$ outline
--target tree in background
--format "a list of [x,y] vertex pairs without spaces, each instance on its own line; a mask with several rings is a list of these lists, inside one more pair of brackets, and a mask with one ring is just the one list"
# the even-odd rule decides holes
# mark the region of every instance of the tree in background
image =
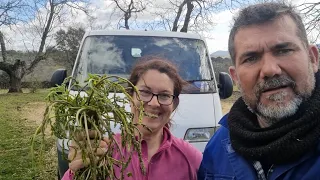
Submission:
[[[12,1],[2,2],[0,4],[0,27],[2,27],[6,26],[10,27],[15,24],[21,20],[17,15],[17,14],[21,8],[23,8],[26,4],[23,3],[22,0],[10,0]],[[0,44],[2,61],[0,61],[0,70],[4,71],[5,72],[11,77],[12,71],[18,71],[17,69],[18,64],[22,63],[18,60],[15,64],[11,64],[7,63],[8,59],[7,56],[7,52],[5,42],[5,38],[0,28]],[[1,74],[2,77],[7,77],[3,74]],[[11,79],[10,77],[10,81],[11,81]]]
[[[114,7],[113,11],[114,13],[118,11],[120,11],[120,16],[121,18],[119,19],[118,26],[119,29],[124,27],[126,29],[130,29],[129,24],[129,20],[133,15],[136,20],[138,12],[139,13],[142,13],[150,3],[150,1],[148,0],[110,0],[114,2],[116,6]],[[122,25],[122,20],[123,22],[124,25]]]
[[2,2],[0,4],[0,27],[3,26],[9,26],[13,25],[22,20],[17,14],[21,8],[25,7],[27,5],[21,0],[10,0],[12,1]]
[[54,37],[56,42],[56,46],[57,50],[64,52],[65,57],[64,58],[68,67],[68,69],[72,69],[73,66],[76,59],[79,47],[82,39],[85,32],[85,29],[81,27],[77,28],[69,27],[67,31],[63,30],[62,29],[55,33]]
[[[144,27],[144,29],[164,29],[170,31],[177,31],[186,32],[190,29],[193,31],[207,31],[211,29],[215,24],[212,18],[214,13],[217,12],[222,4],[223,0],[174,0],[166,1],[166,3],[148,0],[111,0],[115,3],[111,4],[113,7],[113,12],[111,16],[116,16],[120,17],[118,24],[118,28],[130,29],[129,24],[129,19],[134,17],[133,21],[140,27]],[[155,17],[150,21],[146,20],[151,17]],[[149,16],[148,18],[143,17],[142,15]]]
[[309,34],[312,33],[311,38],[311,39],[313,43],[318,41],[320,36],[320,2],[314,2],[310,3],[304,3],[300,5],[297,6],[304,18],[304,22],[306,27],[306,29]]
[[151,27],[151,29],[155,29],[162,28],[167,30],[174,31],[186,32],[190,30],[192,31],[199,32],[209,31],[213,28],[215,24],[212,18],[213,18],[214,13],[219,11],[220,6],[223,1],[224,0],[171,0],[167,6],[164,6],[160,4],[154,6],[154,12],[150,12],[156,17],[154,21],[146,23],[148,27]]
[[0,40],[2,60],[0,63],[0,70],[4,71],[9,75],[10,81],[9,93],[14,92],[22,92],[21,87],[21,81],[24,75],[31,73],[38,63],[46,58],[45,46],[47,38],[54,27],[57,26],[57,22],[61,21],[63,9],[68,9],[70,10],[77,9],[87,13],[87,10],[78,4],[86,1],[82,0],[23,0],[10,0],[6,2],[0,2],[0,13],[1,27],[6,26],[11,26],[16,25],[20,22],[30,23],[33,28],[35,33],[39,35],[40,41],[38,49],[36,54],[32,61],[28,64],[23,60],[17,59],[12,62],[8,60],[4,35],[0,29]]

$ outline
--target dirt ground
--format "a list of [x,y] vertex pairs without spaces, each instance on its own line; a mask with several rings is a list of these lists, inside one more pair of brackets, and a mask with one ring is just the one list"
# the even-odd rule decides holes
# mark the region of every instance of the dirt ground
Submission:
[[24,106],[21,113],[24,114],[24,118],[26,119],[28,123],[37,124],[35,125],[40,125],[43,119],[43,117],[46,107],[46,103],[44,102],[33,102],[25,105]]
[[[43,161],[44,163],[42,168],[46,170],[42,170],[38,169],[36,177],[38,177],[36,179],[42,180],[46,179],[47,180],[57,180],[56,176],[57,172],[57,166],[58,162],[57,155],[57,151],[56,147],[55,140],[51,134],[51,131],[49,126],[45,131],[46,136],[45,137],[46,144],[44,150],[44,157]],[[36,126],[38,126],[42,123],[46,107],[46,103],[44,102],[30,102],[21,106],[19,110],[20,116],[24,119],[23,123],[25,127],[29,127],[35,130],[36,132]],[[35,132],[31,132],[32,134]]]
[[234,91],[232,96],[226,99],[222,99],[221,102],[222,110],[223,114],[224,114],[228,113],[233,104],[240,96],[240,92],[238,91]]

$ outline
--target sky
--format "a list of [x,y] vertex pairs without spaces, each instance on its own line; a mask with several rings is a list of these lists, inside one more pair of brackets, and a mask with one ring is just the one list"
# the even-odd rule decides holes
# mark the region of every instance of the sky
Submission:
[[[92,14],[95,18],[95,21],[90,20],[84,13],[78,12],[73,12],[73,16],[69,12],[65,12],[64,23],[59,24],[54,31],[56,31],[67,26],[77,27],[81,25],[87,27],[87,29],[100,27],[98,28],[113,29],[114,27],[114,23],[118,23],[117,15],[112,16],[112,18],[108,18],[112,12],[112,9],[110,5],[110,1],[102,0],[94,0],[89,2],[91,2],[90,9]],[[210,53],[220,50],[227,51],[228,39],[229,34],[232,23],[232,18],[238,10],[236,9],[231,12],[230,10],[223,10],[214,14],[213,18],[215,25],[213,29],[209,32],[205,32],[206,40],[208,48]],[[22,26],[18,26],[15,30],[7,28],[2,29],[5,33],[6,38],[7,42],[7,49],[24,50],[27,48],[29,50],[37,50],[37,39],[39,39],[40,34],[35,33],[33,32],[34,28]],[[155,17],[149,16],[151,14],[146,13],[139,15],[139,19],[149,20]],[[293,1],[289,1],[293,4],[299,4],[305,2],[313,2],[317,0],[295,0]],[[166,0],[153,0],[153,2],[161,6],[164,6],[163,2]],[[53,44],[54,41],[51,35],[47,40],[47,44]],[[33,20],[32,23],[37,25],[37,21]]]
[[219,13],[216,15],[216,19],[217,23],[212,32],[210,32],[211,38],[208,38],[206,39],[208,48],[210,53],[212,53],[219,50],[226,51],[228,50],[228,39],[230,30],[232,23],[232,18],[234,14],[227,10]]

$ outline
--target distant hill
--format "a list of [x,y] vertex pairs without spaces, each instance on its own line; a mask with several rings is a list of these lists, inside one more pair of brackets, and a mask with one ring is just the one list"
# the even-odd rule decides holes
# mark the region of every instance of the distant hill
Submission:
[[229,52],[228,51],[224,51],[220,50],[218,51],[217,51],[211,54],[210,57],[213,58],[219,57],[226,58],[230,58]]

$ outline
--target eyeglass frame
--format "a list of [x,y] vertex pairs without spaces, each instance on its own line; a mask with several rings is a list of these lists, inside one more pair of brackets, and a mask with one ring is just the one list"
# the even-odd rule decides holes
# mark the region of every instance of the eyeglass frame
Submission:
[[175,95],[169,94],[165,94],[172,97],[172,100],[170,104],[164,104],[159,102],[159,97],[157,96],[161,95],[165,95],[163,94],[157,94],[150,91],[149,90],[138,90],[140,94],[141,91],[143,92],[147,92],[151,94],[152,95],[149,101],[143,101],[141,98],[139,94],[140,99],[139,99],[138,98],[138,97],[137,95],[137,99],[140,100],[144,102],[147,103],[149,103],[153,98],[155,95],[157,98],[157,102],[161,105],[167,106],[171,105],[176,97]]

